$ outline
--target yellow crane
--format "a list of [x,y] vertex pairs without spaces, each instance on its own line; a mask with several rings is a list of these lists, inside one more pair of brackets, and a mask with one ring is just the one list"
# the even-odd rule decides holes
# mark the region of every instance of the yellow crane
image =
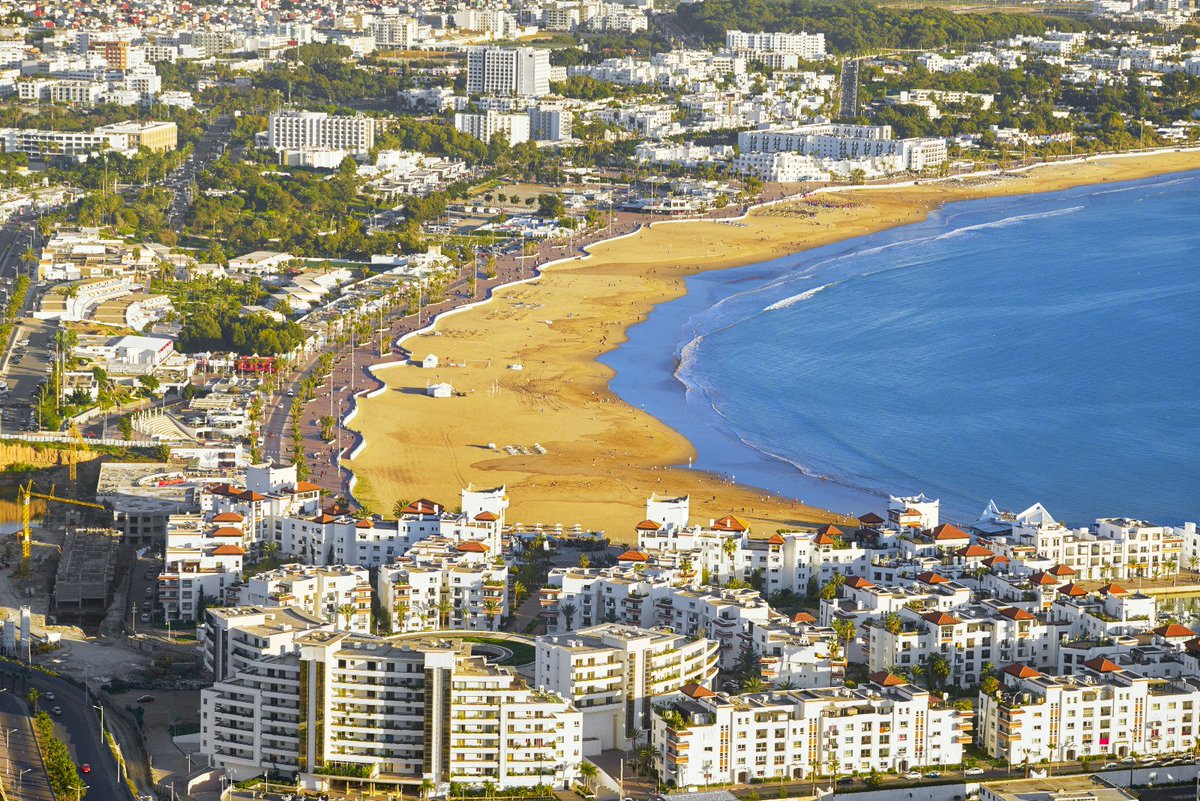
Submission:
[[59,497],[55,495],[53,486],[48,494],[34,492],[32,479],[25,485],[19,485],[18,490],[19,501],[22,509],[22,528],[20,533],[22,553],[22,564],[21,571],[23,575],[28,575],[31,553],[31,500],[35,498],[47,502],[62,503],[75,506],[97,509],[107,509],[101,504]]
[[77,467],[81,454],[86,453],[90,453],[90,449],[78,427],[72,422],[68,432],[70,439],[69,458],[69,478],[72,483],[77,482]]

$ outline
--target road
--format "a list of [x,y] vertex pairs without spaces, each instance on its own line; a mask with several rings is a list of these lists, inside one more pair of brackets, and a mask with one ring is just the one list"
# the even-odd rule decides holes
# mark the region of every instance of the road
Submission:
[[11,800],[15,801],[55,801],[38,752],[27,703],[12,693],[5,691],[0,693],[0,726],[5,736],[6,752],[0,766],[0,776]]
[[194,197],[196,174],[225,152],[226,143],[234,121],[231,115],[223,115],[215,120],[207,129],[195,146],[192,156],[169,175],[164,182],[165,187],[174,193],[167,215],[167,224],[177,232],[181,230]]
[[60,706],[63,713],[54,716],[57,735],[67,743],[77,766],[88,764],[92,770],[82,778],[89,787],[88,797],[97,801],[117,801],[130,798],[130,793],[118,776],[118,768],[112,753],[101,737],[98,716],[90,701],[85,698],[82,690],[69,682],[40,672],[33,672],[27,676],[21,668],[6,663],[3,667],[3,681],[14,695],[24,698],[30,686],[36,687],[43,697],[49,692],[54,692],[54,701],[42,700],[40,707],[47,710]]
[[859,76],[860,62],[855,59],[849,59],[843,62],[840,90],[840,102],[838,114],[839,119],[848,120],[858,116],[859,104]]

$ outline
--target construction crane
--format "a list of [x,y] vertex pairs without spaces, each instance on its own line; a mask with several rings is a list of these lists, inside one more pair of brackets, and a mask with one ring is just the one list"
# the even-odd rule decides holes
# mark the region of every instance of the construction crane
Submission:
[[25,485],[18,485],[18,495],[22,510],[22,528],[20,533],[22,552],[22,562],[21,571],[22,575],[28,575],[31,555],[31,500],[35,498],[48,502],[61,503],[76,506],[103,510],[107,508],[100,504],[59,497],[55,495],[53,486],[48,494],[34,492],[32,479]]
[[68,435],[70,439],[68,459],[69,463],[69,478],[73,486],[77,479],[77,467],[81,453],[90,453],[90,449],[87,444],[78,427],[73,423],[69,427]]

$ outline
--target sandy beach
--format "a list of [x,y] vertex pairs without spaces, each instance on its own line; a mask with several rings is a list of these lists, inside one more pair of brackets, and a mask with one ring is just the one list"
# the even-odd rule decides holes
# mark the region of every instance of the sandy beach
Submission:
[[[388,389],[363,401],[349,427],[363,434],[366,443],[348,465],[358,478],[354,494],[371,510],[388,516],[395,500],[427,497],[454,507],[460,486],[509,486],[509,522],[603,529],[615,541],[634,541],[634,526],[643,519],[645,498],[652,493],[691,495],[693,519],[704,520],[734,513],[760,534],[799,524],[850,521],[845,517],[675,465],[686,465],[694,453],[689,441],[645,413],[622,402],[607,389],[612,371],[595,359],[623,343],[626,329],[644,318],[654,306],[682,295],[686,277],[697,272],[754,263],[917,221],[942,203],[983,197],[1044,192],[1200,168],[1199,153],[1172,153],[1047,167],[1016,175],[822,195],[756,210],[736,225],[713,222],[659,223],[635,235],[595,246],[591,256],[550,267],[536,282],[499,289],[490,303],[440,320],[434,333],[411,337],[404,343],[418,359],[432,352],[441,360],[439,368],[393,367],[378,372]],[[460,396],[434,399],[424,394],[427,385],[447,381]]]

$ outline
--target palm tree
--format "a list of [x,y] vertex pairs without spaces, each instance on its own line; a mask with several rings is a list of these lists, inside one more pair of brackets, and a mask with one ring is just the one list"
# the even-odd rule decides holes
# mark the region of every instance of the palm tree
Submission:
[[36,717],[38,710],[38,703],[40,699],[40,693],[37,688],[32,687],[28,691],[26,697],[29,704],[31,705],[33,713]]
[[345,627],[348,631],[351,626],[351,621],[357,610],[355,605],[347,603],[341,605],[337,608],[337,612],[345,618]]
[[522,582],[518,580],[513,583],[511,591],[514,605],[514,607],[520,606],[524,598],[528,595],[528,591],[526,587]]
[[494,600],[486,600],[483,605],[484,612],[487,617],[494,618],[500,614],[501,610],[501,605]]
[[566,623],[566,630],[571,630],[573,618],[577,611],[577,608],[575,604],[571,602],[566,602],[560,606],[560,613],[564,616]]
[[1165,571],[1171,575],[1172,579],[1172,586],[1177,585],[1178,571],[1178,562],[1177,558],[1173,557],[1168,559],[1163,563]]
[[449,628],[449,619],[453,606],[447,598],[443,598],[438,604],[439,618],[441,622],[441,626],[444,630]]
[[594,782],[598,774],[598,770],[595,765],[588,761],[584,760],[579,765],[580,774],[584,781],[585,787],[594,792]]
[[402,632],[406,631],[406,625],[407,613],[409,609],[409,605],[405,602],[401,600],[396,603],[394,608],[395,614],[394,629]]
[[428,798],[435,788],[434,782],[428,778],[424,778],[420,786],[420,796],[423,801]]
[[579,558],[579,568],[587,570],[590,566],[590,558],[585,554],[581,554]]
[[730,563],[730,573],[732,573],[732,560],[738,549],[738,544],[734,538],[731,537],[724,540],[721,547],[723,554]]
[[280,546],[279,543],[272,541],[267,541],[263,546],[263,551],[264,559],[273,560],[280,550]]
[[1196,573],[1198,567],[1200,567],[1200,556],[1194,554],[1188,557],[1188,565],[1189,569],[1193,574]]

